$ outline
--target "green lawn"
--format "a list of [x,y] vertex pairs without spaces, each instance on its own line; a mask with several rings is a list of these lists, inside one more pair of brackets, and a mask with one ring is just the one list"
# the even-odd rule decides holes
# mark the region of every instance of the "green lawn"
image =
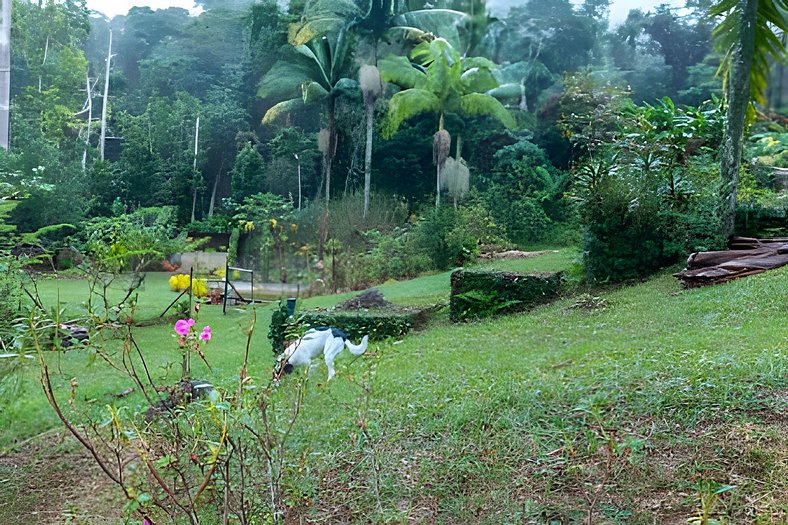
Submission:
[[[324,386],[324,366],[309,385],[303,410],[290,443],[293,461],[301,466],[288,471],[286,487],[291,516],[314,522],[347,523],[586,523],[589,511],[595,523],[685,523],[697,511],[697,483],[708,480],[737,486],[724,494],[712,510],[723,523],[788,524],[788,354],[785,328],[788,324],[788,270],[782,269],[720,286],[686,291],[667,273],[638,284],[594,291],[597,308],[581,308],[573,295],[523,314],[456,326],[440,314],[430,328],[397,341],[377,344],[360,361],[341,356],[335,380]],[[36,372],[30,368],[13,396],[5,395],[0,416],[0,448],[57,425],[36,386]],[[217,383],[230,382],[237,373],[243,341],[240,327],[249,322],[250,310],[233,309],[224,317],[216,307],[205,307],[198,322],[215,327],[208,354],[215,373],[198,372]],[[79,378],[79,395],[98,404],[117,403],[111,396],[130,385],[117,374],[101,372],[76,350],[58,358],[60,395],[66,397],[71,377]],[[388,299],[403,304],[428,304],[447,300],[449,272],[380,286]],[[177,355],[170,325],[137,329],[137,337],[162,382],[177,376]],[[369,427],[380,464],[380,502],[384,512],[377,511],[368,456],[359,445],[357,421],[363,399],[353,380],[374,371]],[[577,255],[566,250],[529,260],[496,262],[496,268],[515,270],[568,269]],[[253,374],[265,377],[273,359],[265,335],[271,308],[260,307],[254,343]],[[154,314],[172,299],[162,276],[151,275],[140,298],[140,308]],[[49,298],[77,299],[81,294],[79,281],[42,284]],[[328,306],[350,295],[307,299],[306,306]],[[122,402],[142,406],[133,395]]]

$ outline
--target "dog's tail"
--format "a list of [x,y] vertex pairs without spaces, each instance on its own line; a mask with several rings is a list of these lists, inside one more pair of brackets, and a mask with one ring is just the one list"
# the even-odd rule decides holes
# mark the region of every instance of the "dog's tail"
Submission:
[[353,345],[349,340],[345,340],[345,345],[352,354],[357,356],[363,354],[366,350],[368,346],[368,342],[369,336],[365,335],[362,339],[361,343],[358,345]]

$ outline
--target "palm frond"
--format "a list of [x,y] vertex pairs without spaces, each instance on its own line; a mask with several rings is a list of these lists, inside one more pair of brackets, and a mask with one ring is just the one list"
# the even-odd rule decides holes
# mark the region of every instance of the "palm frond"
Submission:
[[[776,31],[788,32],[788,0],[759,0],[757,7],[757,19],[755,23],[753,62],[750,72],[750,95],[753,100],[762,103],[767,103],[765,95],[771,68],[769,57],[776,61],[786,62],[786,46]],[[739,44],[740,27],[742,22],[742,11],[744,3],[734,0],[721,0],[709,10],[709,16],[723,17],[712,32],[716,48],[725,55],[718,69],[718,74],[722,74],[726,80],[732,68],[736,49]]]
[[457,11],[446,9],[426,9],[403,13],[394,18],[394,27],[416,28],[446,40],[456,49],[464,49],[466,44],[462,28],[468,18],[467,14]]
[[425,72],[417,70],[406,57],[393,55],[389,55],[379,60],[378,65],[381,73],[381,77],[383,81],[395,84],[403,88],[411,88],[418,87],[426,81],[426,76]]
[[488,95],[479,93],[472,93],[460,97],[460,109],[463,114],[470,116],[488,116],[497,119],[508,128],[514,128],[516,125],[514,118],[498,100]]
[[293,46],[303,45],[326,34],[337,30],[343,27],[347,22],[346,18],[332,13],[302,22],[291,24],[288,29],[288,40]]
[[313,81],[302,83],[301,90],[302,88],[302,99],[305,105],[306,104],[312,103],[323,99],[329,95],[329,93],[323,86],[318,83]]
[[497,87],[499,84],[497,80],[493,75],[490,69],[486,68],[473,67],[464,72],[460,78],[461,83],[467,93],[484,93]]
[[309,60],[302,56],[292,53],[285,59],[276,62],[261,80],[257,94],[260,98],[278,101],[293,98],[300,90],[303,83],[323,76],[320,69],[314,61]]
[[437,112],[440,108],[440,101],[435,94],[427,90],[414,88],[405,90],[397,93],[390,99],[387,116],[384,122],[382,131],[385,138],[389,138],[394,135],[402,123],[412,117],[422,113],[433,112]]
[[293,45],[301,45],[332,32],[336,32],[350,24],[355,20],[364,16],[367,9],[366,2],[351,0],[313,0],[305,5],[301,20],[289,26],[288,36],[289,42]]
[[524,90],[524,86],[520,83],[507,83],[487,91],[486,94],[500,100],[520,99],[522,97]]
[[296,98],[280,102],[269,109],[263,117],[262,122],[264,124],[272,124],[288,113],[304,106],[303,98]]

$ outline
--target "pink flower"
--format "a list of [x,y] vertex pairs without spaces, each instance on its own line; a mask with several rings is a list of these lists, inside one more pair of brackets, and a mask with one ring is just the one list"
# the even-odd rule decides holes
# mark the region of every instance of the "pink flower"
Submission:
[[190,327],[194,325],[196,321],[194,319],[190,318],[187,322],[188,326]]
[[193,324],[193,320],[189,319],[192,321],[192,325],[186,320],[178,320],[175,325],[175,330],[179,335],[184,336],[188,335],[190,328]]
[[211,327],[206,325],[203,329],[201,334],[200,337],[203,341],[207,341],[206,342],[210,340],[212,336]]

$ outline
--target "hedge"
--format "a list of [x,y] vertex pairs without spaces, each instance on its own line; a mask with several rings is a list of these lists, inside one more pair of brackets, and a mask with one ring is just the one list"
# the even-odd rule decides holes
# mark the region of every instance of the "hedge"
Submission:
[[274,311],[269,332],[273,353],[278,354],[284,351],[286,342],[299,337],[309,329],[322,326],[339,328],[346,333],[351,341],[357,344],[364,335],[368,335],[371,341],[406,335],[418,321],[421,311],[415,310],[400,311],[366,312],[362,313],[320,309],[303,311],[292,317],[287,316],[286,306]]
[[525,310],[535,305],[547,302],[557,297],[561,280],[561,272],[521,273],[459,269],[452,273],[451,282],[450,319],[455,322],[488,317],[501,314]]

